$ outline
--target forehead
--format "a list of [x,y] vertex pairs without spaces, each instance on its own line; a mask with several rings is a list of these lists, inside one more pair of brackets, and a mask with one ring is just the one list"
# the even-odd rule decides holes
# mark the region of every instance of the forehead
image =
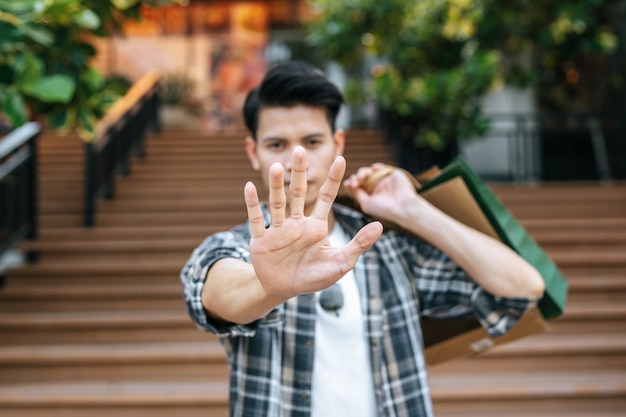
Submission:
[[297,105],[290,107],[265,107],[260,109],[258,117],[257,136],[260,139],[267,137],[292,138],[297,138],[315,133],[320,134],[332,134],[332,130],[324,108],[302,105]]

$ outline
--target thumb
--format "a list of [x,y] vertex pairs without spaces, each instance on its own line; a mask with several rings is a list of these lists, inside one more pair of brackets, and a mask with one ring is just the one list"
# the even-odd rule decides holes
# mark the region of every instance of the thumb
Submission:
[[352,191],[353,197],[356,202],[362,207],[365,205],[370,197],[370,194],[364,190],[364,189],[360,187]]
[[368,224],[359,230],[352,240],[342,249],[342,251],[346,260],[349,264],[348,270],[353,268],[359,256],[373,245],[382,234],[383,230],[383,226],[380,222],[376,221]]

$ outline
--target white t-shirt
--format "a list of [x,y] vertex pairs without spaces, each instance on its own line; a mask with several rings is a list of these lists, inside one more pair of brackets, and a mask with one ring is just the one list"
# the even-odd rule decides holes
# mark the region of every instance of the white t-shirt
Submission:
[[[325,311],[319,304],[319,293],[316,294],[316,311],[315,348],[312,387],[312,417],[350,416],[376,417],[376,408],[374,386],[371,369],[370,355],[365,335],[363,315],[360,303],[359,293],[354,275],[351,270],[339,282],[343,295],[344,303],[338,313]],[[337,223],[329,237],[332,247],[343,247],[349,240],[345,233]]]

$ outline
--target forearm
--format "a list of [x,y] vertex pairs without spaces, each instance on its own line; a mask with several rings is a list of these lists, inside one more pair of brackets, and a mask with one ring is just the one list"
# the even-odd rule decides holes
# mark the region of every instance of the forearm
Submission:
[[504,244],[457,221],[439,210],[424,200],[416,196],[415,200],[409,204],[403,204],[403,209],[396,218],[397,223],[403,228],[427,241],[447,254],[477,282],[480,286],[493,295],[503,297],[517,297],[536,298],[544,292],[544,284],[543,280],[535,268]]
[[212,317],[232,323],[245,324],[252,322],[265,316],[273,309],[286,300],[268,295],[259,281],[251,264],[237,259],[225,258],[218,261],[209,269],[202,293],[202,305]]

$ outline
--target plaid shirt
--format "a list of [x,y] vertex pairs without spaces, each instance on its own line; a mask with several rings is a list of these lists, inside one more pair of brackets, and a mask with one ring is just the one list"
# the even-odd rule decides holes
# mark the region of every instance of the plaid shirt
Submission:
[[[359,258],[354,270],[363,309],[379,416],[393,417],[408,416],[433,416],[419,317],[438,318],[454,318],[475,316],[491,336],[502,335],[515,324],[523,312],[533,304],[531,300],[519,298],[505,299],[491,296],[474,283],[447,255],[419,239],[394,231],[388,231]],[[315,339],[315,297],[311,294],[300,295],[277,307],[267,316],[249,325],[229,325],[210,319],[201,303],[201,293],[208,270],[214,262],[226,256],[250,262],[249,246],[250,234],[249,225],[243,224],[231,230],[208,237],[193,253],[181,273],[186,305],[190,316],[200,328],[219,335],[224,346],[231,372],[230,387],[230,415],[235,417],[308,417],[311,413],[311,388]],[[353,236],[369,220],[362,214],[335,203],[333,210],[337,220],[349,236]],[[267,225],[270,214],[264,209]]]

